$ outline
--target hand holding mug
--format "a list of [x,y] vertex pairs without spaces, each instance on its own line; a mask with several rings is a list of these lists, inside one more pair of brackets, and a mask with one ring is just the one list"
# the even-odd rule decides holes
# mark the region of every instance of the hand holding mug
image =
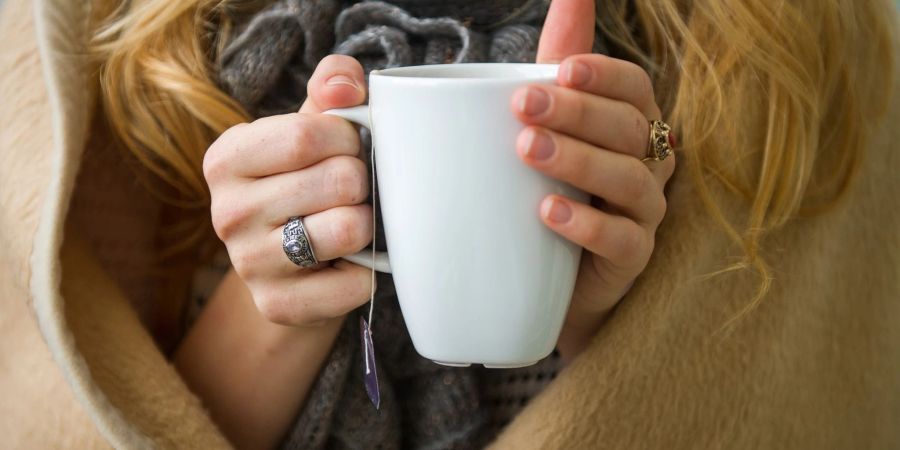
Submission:
[[[462,365],[477,361],[494,368],[531,364],[548,353],[556,339],[566,359],[577,353],[645,266],[653,249],[654,233],[666,210],[662,188],[674,169],[673,159],[644,164],[650,137],[648,119],[659,119],[648,75],[633,64],[598,55],[567,56],[556,75],[556,87],[545,78],[548,66],[393,69],[373,76],[381,85],[370,106],[335,112],[366,126],[373,126],[388,245],[398,258],[395,281],[411,336],[421,354],[443,364]],[[371,241],[371,208],[361,204],[369,191],[356,132],[345,120],[317,113],[361,103],[364,99],[362,68],[352,59],[334,56],[324,59],[309,83],[309,98],[299,113],[268,118],[230,129],[210,148],[203,166],[213,197],[213,220],[217,233],[227,244],[235,269],[250,289],[258,307],[270,321],[300,326],[339,317],[365,302],[370,288],[370,270],[344,261],[309,269],[298,269],[277,249],[288,217],[301,216],[317,260],[326,261],[350,255]],[[538,55],[540,61],[556,61],[573,53],[589,51],[593,36],[593,3],[588,0],[557,0],[551,5]],[[515,166],[515,156],[497,150],[511,147],[517,132],[516,152],[523,161],[542,175]],[[507,109],[495,105],[511,96],[514,115],[528,127],[515,124]],[[543,82],[513,91],[522,76]],[[578,247],[586,248],[575,280]],[[548,229],[571,241],[564,246]],[[494,199],[482,195],[492,189]],[[585,192],[595,196],[589,204]]]
[[[369,191],[369,179],[365,164],[357,156],[360,151],[358,133],[351,124],[340,118],[319,113],[325,109],[358,105],[366,99],[363,70],[357,61],[349,57],[332,55],[322,60],[308,85],[308,98],[298,113],[267,117],[229,129],[214,142],[205,155],[203,169],[212,197],[211,214],[216,233],[226,245],[234,269],[250,290],[257,307],[268,320],[285,325],[306,326],[340,317],[367,301],[372,287],[370,269],[344,261],[340,257],[359,251],[372,240],[372,208],[364,203]],[[318,260],[318,267],[300,269],[284,256],[281,246],[286,217],[302,216]]]
[[556,195],[545,197],[540,208],[541,219],[549,228],[585,248],[572,301],[560,336],[559,347],[566,359],[578,353],[597,330],[606,314],[624,295],[647,264],[654,247],[655,233],[667,210],[663,187],[674,172],[675,158],[671,156],[661,161],[641,162],[647,156],[651,120],[659,120],[661,115],[648,74],[636,64],[597,54],[589,54],[594,35],[594,2],[590,0],[554,0],[545,22],[538,52],[538,62],[560,62],[556,86],[536,85],[523,88],[515,93],[510,106],[526,127],[517,138],[517,152],[525,163],[536,170],[582,189],[593,197],[589,204]]

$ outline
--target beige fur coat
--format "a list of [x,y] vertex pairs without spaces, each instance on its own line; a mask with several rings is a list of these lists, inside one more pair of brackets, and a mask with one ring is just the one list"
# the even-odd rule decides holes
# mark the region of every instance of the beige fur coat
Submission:
[[[497,448],[812,448],[900,448],[900,126],[900,104],[894,99],[890,118],[869,148],[862,171],[846,201],[825,216],[792,222],[765,246],[776,277],[772,295],[729,333],[714,333],[745,304],[759,280],[746,271],[704,278],[740,253],[705,214],[685,177],[674,179],[670,194],[670,213],[658,234],[658,247],[651,264],[589,347],[525,408],[494,443]],[[71,225],[72,195],[87,145],[97,89],[85,51],[89,5],[75,0],[7,0],[0,28],[0,272],[0,446],[7,448],[222,448],[228,444],[161,353],[79,229]]]

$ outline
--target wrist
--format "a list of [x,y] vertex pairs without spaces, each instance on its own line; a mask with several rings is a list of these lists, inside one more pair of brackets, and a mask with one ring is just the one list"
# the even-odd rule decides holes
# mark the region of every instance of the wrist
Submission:
[[174,364],[192,391],[199,397],[225,435],[238,447],[273,448],[288,428],[311,388],[339,333],[345,316],[316,322],[302,327],[279,325],[268,320],[258,311],[249,290],[232,271],[225,278],[175,354]]

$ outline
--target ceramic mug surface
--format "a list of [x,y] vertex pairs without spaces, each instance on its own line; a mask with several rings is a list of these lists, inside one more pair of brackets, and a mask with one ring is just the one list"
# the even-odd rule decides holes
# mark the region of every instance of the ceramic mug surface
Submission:
[[[371,72],[369,79],[369,105],[328,111],[372,129],[380,205],[390,257],[380,254],[374,264],[377,270],[392,272],[402,313],[415,348],[423,356],[441,364],[463,366],[474,363],[500,368],[532,365],[553,351],[571,298],[582,249],[544,226],[538,214],[540,201],[552,192],[586,202],[587,194],[531,169],[518,158],[515,149],[516,136],[524,127],[511,112],[511,96],[518,87],[533,83],[553,84],[558,66],[533,64],[456,64],[397,68]],[[372,268],[371,251],[363,251],[346,258]]]

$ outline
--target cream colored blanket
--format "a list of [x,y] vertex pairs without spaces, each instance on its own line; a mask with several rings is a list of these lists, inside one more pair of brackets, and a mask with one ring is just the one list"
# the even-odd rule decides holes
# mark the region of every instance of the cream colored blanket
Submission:
[[[845,202],[824,216],[792,222],[764,245],[776,277],[773,290],[760,307],[727,333],[715,333],[745,305],[759,281],[749,271],[705,278],[741,253],[704,212],[686,177],[676,177],[671,184],[669,214],[658,235],[658,247],[650,265],[587,350],[568,367],[506,428],[494,445],[498,448],[900,448],[900,151],[900,104],[893,100],[890,118],[868,149],[861,173]],[[85,51],[90,4],[71,0],[7,0],[0,23],[0,302],[0,431],[4,448],[222,448],[228,444],[156,346],[127,300],[102,267],[81,232],[66,221],[82,156],[86,149],[97,88]],[[743,205],[734,202],[731,218],[739,214]]]

